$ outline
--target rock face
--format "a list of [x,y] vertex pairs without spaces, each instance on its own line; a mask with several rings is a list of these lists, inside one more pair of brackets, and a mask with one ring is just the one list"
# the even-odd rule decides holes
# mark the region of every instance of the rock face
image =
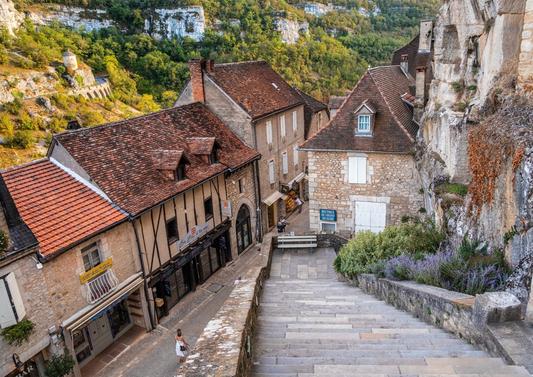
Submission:
[[24,18],[23,14],[22,14],[16,10],[13,3],[9,0],[0,0],[0,27],[6,28],[10,34],[13,34],[14,32],[22,22]]
[[281,37],[283,42],[288,44],[292,44],[296,43],[299,39],[301,34],[307,34],[309,30],[309,24],[306,22],[301,22],[281,17],[275,18],[275,28],[281,33]]
[[[429,89],[429,98],[421,121],[420,144],[418,154],[418,165],[425,191],[426,208],[433,214],[438,222],[447,226],[453,241],[457,243],[466,235],[488,241],[493,249],[504,248],[509,262],[514,266],[533,252],[533,14],[533,0],[449,0],[444,2],[432,30],[434,36],[432,65],[434,78]],[[444,180],[469,185],[469,193],[464,200],[449,201],[435,193],[435,186]],[[521,275],[531,274],[531,264],[524,266],[522,262]]]
[[[205,31],[206,23],[203,7],[199,6],[190,6],[165,9],[155,9],[151,10],[145,14],[144,27],[145,31],[157,39],[179,37],[189,37],[197,41],[202,39]],[[107,13],[106,9],[87,9],[79,7],[51,5],[46,7],[44,11],[35,12],[30,14],[30,18],[37,24],[49,24],[56,21],[75,29],[84,29],[87,31],[99,30],[113,26],[117,26]]]

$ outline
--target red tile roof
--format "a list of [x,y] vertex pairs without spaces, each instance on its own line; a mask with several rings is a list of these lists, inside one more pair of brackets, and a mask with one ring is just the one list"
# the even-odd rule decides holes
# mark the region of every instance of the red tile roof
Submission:
[[183,150],[163,150],[159,149],[154,151],[151,156],[153,163],[156,169],[161,170],[175,170],[178,166],[182,158],[183,154]]
[[[412,108],[402,100],[402,95],[409,91],[412,80],[403,73],[399,66],[388,66],[369,69],[353,90],[327,127],[303,144],[302,148],[307,149],[373,152],[408,153],[413,149],[418,127],[412,120],[413,114]],[[355,111],[367,100],[376,111],[372,137],[360,137],[355,135]]]
[[269,64],[263,61],[254,61],[250,62],[246,62],[223,64],[215,64],[214,67],[207,72],[208,76],[219,86],[253,118],[259,118],[287,108],[294,107],[303,103],[302,99],[296,90],[289,85],[280,75],[271,68]]
[[[55,136],[54,142],[62,145],[91,178],[97,186],[107,194],[112,201],[134,216],[206,180],[233,168],[239,167],[260,156],[257,152],[247,146],[241,141],[203,104],[195,103],[189,105],[169,109],[135,118],[96,127],[67,132]],[[182,150],[189,163],[186,167],[186,179],[178,182],[168,180],[155,166],[152,157],[155,150]],[[219,163],[209,164],[206,159],[192,153],[189,143],[190,138],[214,138],[219,147],[218,154]]]
[[188,139],[188,145],[190,150],[192,154],[199,155],[209,155],[212,151],[216,141],[215,137],[194,137]]
[[55,164],[47,160],[40,160],[29,164],[9,169],[0,173],[22,218],[37,238],[42,256],[49,257],[82,240],[106,229],[126,219],[126,215],[113,205],[87,186],[79,181]]

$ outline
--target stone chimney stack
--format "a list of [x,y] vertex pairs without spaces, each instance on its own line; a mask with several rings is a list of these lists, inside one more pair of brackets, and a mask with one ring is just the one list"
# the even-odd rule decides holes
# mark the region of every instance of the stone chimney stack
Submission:
[[200,102],[205,103],[204,75],[204,70],[205,72],[208,65],[206,61],[202,59],[196,59],[189,62],[190,77],[192,93],[192,97],[194,102]]
[[433,20],[423,20],[420,24],[420,29],[419,48],[418,53],[431,51],[433,32]]
[[425,20],[420,22],[420,29],[419,46],[417,54],[416,62],[414,62],[416,65],[415,90],[415,101],[414,118],[416,122],[420,121],[423,113],[427,98],[427,93],[426,86],[428,71],[427,73],[428,65],[430,63],[433,37],[433,20]]
[[78,68],[77,58],[76,55],[69,50],[68,50],[63,53],[63,63],[65,67],[68,74],[72,76],[73,76],[76,71]]

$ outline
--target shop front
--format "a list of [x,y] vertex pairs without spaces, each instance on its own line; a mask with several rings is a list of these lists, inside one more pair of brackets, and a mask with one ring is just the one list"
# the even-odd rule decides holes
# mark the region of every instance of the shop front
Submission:
[[225,223],[221,224],[210,232],[200,237],[192,242],[184,248],[182,253],[164,267],[151,279],[150,284],[153,293],[157,317],[160,318],[168,315],[170,309],[173,307],[190,292],[195,290],[197,285],[204,283],[213,274],[228,263],[231,259],[231,248],[229,242],[229,230],[230,224],[227,220]]
[[125,281],[100,301],[81,310],[63,323],[65,342],[70,353],[75,356],[76,363],[75,374],[80,375],[79,370],[112,344],[134,326],[135,308],[129,307],[140,301],[143,280],[140,273]]
[[303,201],[305,200],[307,195],[305,188],[305,173],[300,173],[300,174],[286,184],[287,185],[282,185],[281,190],[285,195],[284,201],[285,207],[285,214],[288,215],[294,212],[298,207],[297,202],[297,198]]

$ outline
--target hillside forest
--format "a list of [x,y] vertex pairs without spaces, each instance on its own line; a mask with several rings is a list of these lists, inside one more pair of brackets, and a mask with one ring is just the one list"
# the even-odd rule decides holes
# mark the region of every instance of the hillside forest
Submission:
[[[306,14],[296,3],[279,0],[183,0],[171,5],[203,5],[208,25],[203,39],[197,42],[187,38],[156,40],[142,32],[143,14],[158,6],[170,6],[167,0],[56,0],[52,2],[76,6],[105,8],[118,26],[89,33],[64,27],[59,24],[37,27],[27,19],[13,36],[5,30],[0,31],[0,74],[7,76],[25,70],[55,70],[58,78],[55,93],[49,97],[54,111],[43,114],[40,108],[29,102],[13,91],[14,100],[3,105],[0,115],[0,129],[3,145],[0,149],[0,166],[4,167],[41,156],[52,134],[64,130],[68,120],[78,118],[84,127],[125,118],[171,106],[188,78],[188,60],[195,58],[207,58],[222,62],[264,59],[291,84],[324,101],[331,95],[342,95],[353,86],[368,67],[390,62],[392,52],[407,42],[416,34],[419,21],[436,13],[440,0],[337,0],[333,3],[345,8],[319,17]],[[113,90],[113,95],[105,99],[88,99],[67,95],[68,84],[63,79],[62,54],[66,49],[71,51],[96,74],[107,76]],[[273,20],[281,15],[286,18],[309,22],[309,31],[301,36],[295,44],[284,44]],[[25,11],[38,3],[27,0],[19,0],[16,4],[18,11]],[[217,29],[210,27],[216,19],[219,25]]]

